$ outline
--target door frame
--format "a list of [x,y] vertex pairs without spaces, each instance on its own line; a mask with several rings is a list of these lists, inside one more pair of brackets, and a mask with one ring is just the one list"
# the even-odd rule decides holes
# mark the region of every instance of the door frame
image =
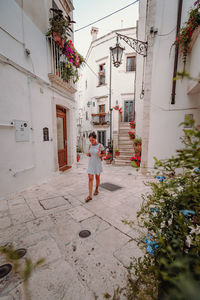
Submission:
[[[63,118],[64,122],[63,124],[64,126],[64,149],[65,153],[64,154],[64,158],[65,164],[62,166],[59,165],[59,151],[64,151],[62,150],[58,150],[58,144],[57,147],[57,151],[58,163],[59,169],[61,169],[67,166],[68,162],[68,158],[67,156],[68,152],[67,141],[67,110],[63,107],[59,105],[56,105],[56,121],[58,116],[59,117]],[[56,129],[57,131],[57,126]]]
[[[135,119],[135,100],[131,99],[129,100],[124,100],[124,108],[123,121],[128,123],[128,122],[136,120]],[[133,102],[133,120],[131,120],[125,121],[125,102]]]

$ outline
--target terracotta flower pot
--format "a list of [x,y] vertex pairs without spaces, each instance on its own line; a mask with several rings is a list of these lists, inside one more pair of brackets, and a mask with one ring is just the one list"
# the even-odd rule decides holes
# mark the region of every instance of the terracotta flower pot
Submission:
[[135,151],[140,152],[141,152],[141,147],[142,149],[141,144],[142,143],[137,143],[139,144],[136,144],[134,148],[135,148]]
[[53,38],[55,43],[59,44],[61,41],[61,37],[57,32],[53,32]]
[[66,39],[61,38],[60,43],[59,41],[59,46],[62,50],[64,48],[65,40]]
[[111,164],[111,160],[106,160],[106,164]]

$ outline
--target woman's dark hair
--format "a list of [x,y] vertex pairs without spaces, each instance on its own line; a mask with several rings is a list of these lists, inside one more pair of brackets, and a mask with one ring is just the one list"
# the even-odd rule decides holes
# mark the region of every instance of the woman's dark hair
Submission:
[[95,132],[93,132],[89,134],[89,139],[91,137],[95,139],[97,138],[97,136]]

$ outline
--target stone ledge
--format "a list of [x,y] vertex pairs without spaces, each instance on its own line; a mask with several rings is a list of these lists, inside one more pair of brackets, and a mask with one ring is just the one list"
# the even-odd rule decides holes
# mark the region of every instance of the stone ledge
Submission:
[[53,86],[63,92],[67,92],[73,94],[77,91],[71,84],[70,82],[64,82],[61,78],[56,75],[52,73],[49,73],[48,76],[50,81],[52,85]]

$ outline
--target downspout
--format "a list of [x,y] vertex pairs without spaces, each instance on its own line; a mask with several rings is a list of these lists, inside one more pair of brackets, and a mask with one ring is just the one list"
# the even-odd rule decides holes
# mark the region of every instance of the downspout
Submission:
[[[172,86],[171,103],[172,105],[175,104],[176,88],[176,80],[173,79],[176,77],[177,71],[178,61],[179,47],[180,46],[176,45],[175,52],[174,64],[174,68],[172,82]],[[177,22],[176,37],[177,37],[180,31],[181,19],[182,12],[182,8],[183,0],[179,0],[178,7]]]

